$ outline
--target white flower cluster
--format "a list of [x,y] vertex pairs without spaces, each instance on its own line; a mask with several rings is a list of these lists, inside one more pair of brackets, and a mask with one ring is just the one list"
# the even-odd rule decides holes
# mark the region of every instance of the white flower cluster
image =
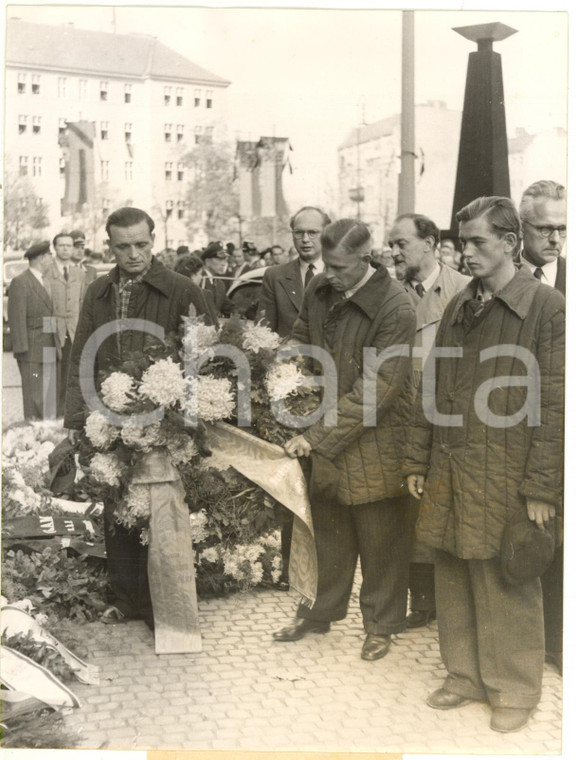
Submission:
[[217,343],[219,338],[220,332],[218,328],[214,326],[208,326],[200,325],[187,327],[183,343],[184,354],[188,358],[196,357]]
[[297,364],[290,362],[275,362],[268,370],[265,381],[266,389],[271,400],[279,400],[284,399],[296,391],[299,386],[303,383],[305,378]]
[[119,459],[115,454],[111,453],[106,454],[97,452],[91,460],[90,465],[90,469],[92,474],[97,481],[113,486],[118,486],[120,483],[120,479],[123,473],[123,469]]
[[182,401],[185,393],[185,382],[181,367],[169,358],[153,363],[144,374],[139,389],[140,395],[148,398],[157,404],[165,406],[173,406]]
[[105,415],[98,411],[94,411],[88,417],[85,424],[86,435],[95,447],[101,449],[107,449],[118,436],[119,432],[117,427],[109,424]]
[[3,469],[3,485],[8,487],[5,497],[10,499],[18,505],[18,512],[23,515],[30,514],[36,514],[44,507],[44,501],[41,495],[35,491],[33,487],[27,485],[22,474],[11,467]]
[[188,414],[196,413],[201,420],[208,423],[229,418],[235,411],[235,402],[231,382],[225,378],[215,378],[211,376],[201,376],[196,379],[190,379],[187,386],[188,391],[185,403],[185,409]]
[[259,324],[255,324],[245,328],[243,335],[243,339],[242,346],[244,350],[251,351],[255,353],[262,349],[276,349],[280,344],[280,339],[279,335],[266,326]]
[[126,502],[128,508],[135,518],[141,519],[150,517],[151,511],[151,502],[150,489],[148,485],[131,483],[129,487]]
[[198,455],[198,450],[194,441],[189,435],[185,433],[172,435],[168,440],[166,445],[172,462],[175,466],[189,462]]
[[129,447],[141,451],[146,452],[150,451],[153,447],[163,445],[164,441],[161,432],[161,426],[159,422],[145,427],[129,421],[123,425],[120,432],[120,436],[124,444]]
[[259,559],[263,553],[263,547],[258,543],[248,545],[243,545],[239,544],[232,548],[224,551],[222,558],[224,566],[224,573],[239,581],[248,581],[255,584],[261,582],[263,575],[263,566]]
[[131,376],[122,372],[113,372],[110,376],[103,381],[101,389],[103,400],[107,407],[112,410],[119,413],[123,412],[134,399],[135,382]]
[[189,517],[190,523],[190,531],[192,543],[197,544],[203,542],[208,537],[207,516],[204,510],[197,511],[199,512],[190,513]]

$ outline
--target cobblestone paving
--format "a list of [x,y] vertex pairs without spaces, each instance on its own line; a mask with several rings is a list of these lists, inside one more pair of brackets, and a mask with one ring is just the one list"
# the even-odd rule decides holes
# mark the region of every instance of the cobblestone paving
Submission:
[[83,706],[68,716],[69,727],[79,732],[83,748],[367,752],[558,755],[561,750],[561,718],[562,678],[547,664],[542,699],[528,726],[518,733],[503,735],[489,730],[490,711],[486,704],[474,703],[454,711],[434,711],[423,703],[427,695],[441,685],[444,672],[438,650],[436,625],[398,635],[387,658],[371,663],[359,659],[363,636],[356,597],[352,600],[348,619],[334,624],[327,635],[310,634],[299,642],[277,643],[270,636],[293,616],[294,602],[288,594],[270,590],[240,594],[224,599],[201,601],[200,607],[204,652],[196,655],[154,655],[152,634],[140,620],[113,627],[95,623],[82,627],[82,636],[90,651],[89,661],[100,668],[101,686],[74,686]]

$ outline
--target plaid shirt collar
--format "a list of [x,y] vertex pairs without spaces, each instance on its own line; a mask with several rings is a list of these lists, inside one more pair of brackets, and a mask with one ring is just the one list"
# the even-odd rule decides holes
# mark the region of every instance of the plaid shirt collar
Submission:
[[141,283],[149,271],[151,266],[151,261],[147,268],[134,277],[131,278],[127,277],[120,269],[120,275],[118,285],[119,294],[118,311],[119,318],[126,319],[128,315],[130,300],[134,285]]

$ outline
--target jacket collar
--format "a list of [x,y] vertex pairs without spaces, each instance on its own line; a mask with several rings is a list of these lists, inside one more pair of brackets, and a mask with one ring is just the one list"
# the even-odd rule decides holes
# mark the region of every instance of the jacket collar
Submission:
[[[348,302],[353,303],[363,310],[370,319],[374,319],[377,315],[382,305],[385,287],[389,284],[391,278],[385,267],[378,267],[375,272],[365,285],[364,285],[349,298]],[[318,277],[322,279],[317,288],[316,292],[318,292],[327,298],[331,293],[335,292],[327,279],[325,274],[321,273]]]
[[[531,274],[530,268],[523,264],[518,267],[514,276],[500,291],[494,294],[494,298],[502,302],[521,319],[525,319],[531,306],[536,289],[540,286],[539,281]],[[452,319],[452,324],[460,320],[463,306],[465,302],[475,298],[478,278],[473,278],[469,284],[456,296],[457,300]]]
[[[168,297],[170,293],[170,271],[153,256],[150,268],[142,280],[154,288],[160,291],[164,296]],[[108,285],[109,287],[112,283],[118,285],[120,278],[120,271],[117,264],[107,275],[109,281]],[[105,287],[99,297],[105,297],[108,291],[108,287]]]

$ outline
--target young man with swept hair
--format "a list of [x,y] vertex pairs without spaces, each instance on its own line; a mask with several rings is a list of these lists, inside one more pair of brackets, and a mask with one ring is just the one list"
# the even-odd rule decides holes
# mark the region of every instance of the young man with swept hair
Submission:
[[[520,217],[509,198],[480,197],[457,213],[463,253],[473,279],[447,306],[436,337],[436,349],[443,349],[441,359],[432,354],[423,374],[422,403],[416,403],[404,469],[411,495],[422,500],[417,530],[418,538],[435,548],[435,582],[440,651],[448,674],[443,685],[429,696],[426,704],[436,709],[454,709],[474,700],[488,701],[492,709],[491,728],[500,733],[521,730],[540,700],[544,655],[542,593],[539,577],[525,577],[517,586],[508,582],[501,566],[501,545],[506,526],[514,518],[546,528],[562,505],[563,374],[564,370],[564,298],[555,290],[538,282],[527,267],[514,264],[520,236]],[[429,369],[436,377],[431,383]]]

